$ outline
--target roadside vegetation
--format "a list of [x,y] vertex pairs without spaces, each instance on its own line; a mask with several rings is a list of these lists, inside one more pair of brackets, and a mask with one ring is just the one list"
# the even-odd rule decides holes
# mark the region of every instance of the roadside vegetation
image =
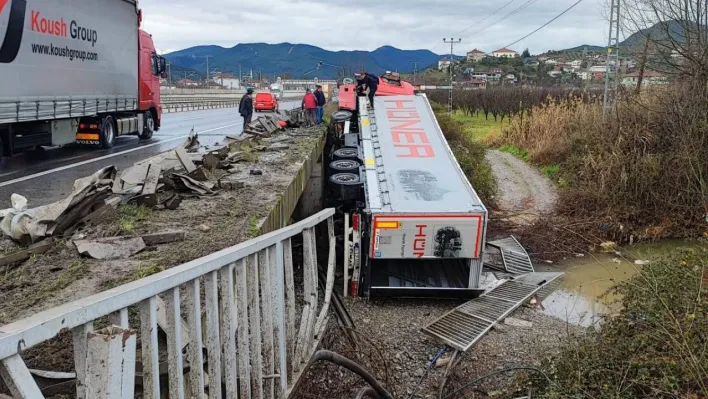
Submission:
[[550,380],[539,379],[540,397],[553,398],[708,398],[708,354],[705,335],[708,330],[708,298],[705,293],[708,288],[708,245],[700,249],[679,249],[659,260],[644,266],[635,277],[616,286],[611,292],[617,295],[621,311],[617,315],[604,319],[600,330],[569,338],[565,348],[558,356],[546,358],[543,370]]

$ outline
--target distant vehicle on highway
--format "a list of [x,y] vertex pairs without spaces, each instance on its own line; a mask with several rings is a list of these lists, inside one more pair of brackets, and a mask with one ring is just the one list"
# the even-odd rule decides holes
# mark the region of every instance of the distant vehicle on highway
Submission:
[[261,92],[256,94],[255,99],[255,103],[254,107],[256,111],[277,111],[279,107],[278,100],[275,94],[270,92]]
[[270,85],[270,91],[275,95],[277,99],[281,99],[283,96],[282,84],[280,83],[274,83]]
[[165,75],[167,61],[157,53],[151,36],[140,28],[142,13],[134,1],[56,0],[49,2],[42,0],[11,1],[6,7],[0,7],[0,32],[6,32],[0,55],[0,156],[38,147],[63,145],[75,142],[109,148],[113,146],[116,136],[135,134],[142,139],[149,139],[160,128],[162,110],[159,82]]

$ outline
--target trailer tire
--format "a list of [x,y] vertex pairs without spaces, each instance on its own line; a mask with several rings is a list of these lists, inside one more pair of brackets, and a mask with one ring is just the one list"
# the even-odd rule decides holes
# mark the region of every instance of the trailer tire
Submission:
[[100,137],[100,141],[101,147],[105,149],[112,148],[114,144],[116,136],[116,125],[113,117],[109,115],[104,117],[101,122]]
[[142,134],[139,134],[139,139],[144,140],[151,139],[153,135],[155,128],[155,124],[153,116],[151,111],[149,111],[144,114],[145,116],[145,121]]
[[355,186],[361,184],[361,180],[358,174],[350,173],[338,173],[330,176],[330,183],[336,186]]
[[333,112],[331,115],[331,120],[335,122],[342,122],[346,121],[351,120],[352,116],[353,116],[352,112],[345,110],[340,110]]
[[359,169],[360,164],[357,160],[347,159],[343,159],[339,160],[332,161],[329,165],[331,175],[342,173],[352,173],[357,174]]
[[359,157],[359,152],[357,148],[351,147],[344,147],[334,151],[333,156],[333,160],[346,160],[344,159],[353,160],[357,160]]

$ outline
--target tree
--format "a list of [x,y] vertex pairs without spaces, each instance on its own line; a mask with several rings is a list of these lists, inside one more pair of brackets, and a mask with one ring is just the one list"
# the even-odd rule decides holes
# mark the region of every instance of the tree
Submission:
[[521,57],[524,58],[530,58],[531,56],[529,51],[527,47],[522,53]]
[[705,87],[708,83],[708,7],[704,1],[672,0],[625,0],[621,2],[622,29],[628,32],[637,32],[635,38],[649,42],[649,53],[653,54],[654,61],[650,63],[651,68],[668,75],[688,77],[695,79]]

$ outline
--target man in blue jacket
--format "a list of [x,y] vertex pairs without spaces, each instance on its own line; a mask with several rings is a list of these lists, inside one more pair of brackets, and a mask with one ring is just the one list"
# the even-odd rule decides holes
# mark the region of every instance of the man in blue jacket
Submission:
[[316,114],[317,124],[321,124],[323,121],[323,117],[324,107],[326,103],[326,98],[322,90],[322,86],[317,84],[316,89],[314,94],[316,98],[317,102]]
[[253,89],[248,87],[246,94],[242,98],[239,105],[239,114],[243,117],[244,121],[243,129],[245,130],[246,126],[251,122],[253,113],[253,102],[252,97]]
[[362,72],[358,81],[357,88],[363,90],[368,87],[369,91],[368,96],[372,110],[374,107],[374,97],[378,87],[379,79],[377,76],[366,72]]

